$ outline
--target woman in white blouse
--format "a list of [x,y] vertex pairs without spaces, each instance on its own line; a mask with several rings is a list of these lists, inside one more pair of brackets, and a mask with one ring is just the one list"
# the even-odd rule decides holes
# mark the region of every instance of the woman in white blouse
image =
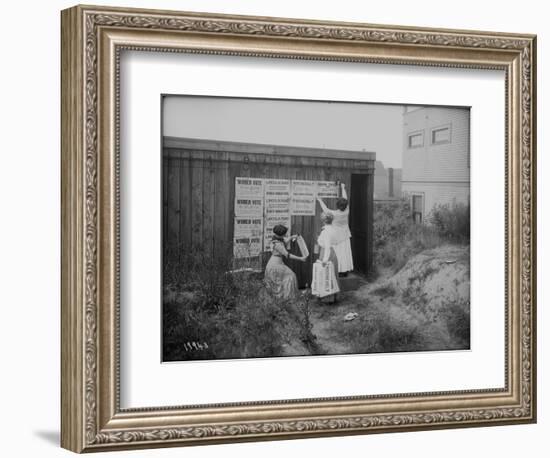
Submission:
[[341,183],[341,191],[342,197],[337,199],[335,210],[329,209],[323,201],[319,198],[317,199],[324,213],[329,213],[333,215],[333,220],[332,225],[335,231],[335,244],[334,248],[338,261],[338,272],[340,276],[346,276],[348,272],[353,271],[353,260],[351,248],[351,232],[349,228],[349,213],[348,198],[344,183]]
[[336,272],[338,272],[338,260],[335,249],[335,245],[337,240],[337,231],[333,224],[333,217],[332,213],[326,212],[321,213],[321,220],[324,225],[322,230],[317,240],[317,243],[320,248],[319,259],[324,266],[331,262],[334,268],[332,281],[335,286],[335,290],[333,294],[325,296],[321,299],[324,302],[332,303],[336,301],[338,292],[340,291],[340,288]]

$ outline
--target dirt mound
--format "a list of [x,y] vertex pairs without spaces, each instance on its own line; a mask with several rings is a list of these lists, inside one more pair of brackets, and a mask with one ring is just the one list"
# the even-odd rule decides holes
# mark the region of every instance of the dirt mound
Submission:
[[470,265],[469,246],[444,246],[425,251],[411,258],[402,269],[387,281],[386,285],[394,288],[400,292],[405,302],[411,301],[424,302],[429,309],[436,310],[450,303],[460,303],[464,305],[469,305],[470,297]]
[[377,280],[366,285],[355,292],[351,301],[355,305],[349,309],[358,313],[358,318],[345,326],[339,326],[357,352],[386,352],[399,351],[469,349],[470,321],[470,267],[469,246],[444,245],[436,248],[424,251],[410,258],[403,268],[393,275],[389,270],[382,273]]

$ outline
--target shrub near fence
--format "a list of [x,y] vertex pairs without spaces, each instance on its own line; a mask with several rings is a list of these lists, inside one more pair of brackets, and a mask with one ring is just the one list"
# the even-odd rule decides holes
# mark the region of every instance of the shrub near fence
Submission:
[[441,237],[443,237],[449,240],[461,243],[469,243],[470,235],[470,205],[459,203],[451,205],[447,204],[443,205],[442,204],[436,205],[429,216],[429,221]]
[[285,347],[290,345],[305,355],[317,352],[309,318],[309,294],[303,294],[295,301],[278,300],[267,291],[263,283],[263,272],[244,269],[238,271],[232,270],[232,256],[205,257],[200,248],[192,252],[178,247],[165,251],[163,279],[163,360],[167,361],[281,356],[285,354]]
[[374,202],[374,247],[375,265],[384,268],[390,268],[395,272],[401,269],[411,257],[427,249],[431,249],[446,243],[469,243],[470,233],[470,210],[469,205],[460,204],[452,205],[437,205],[427,218],[428,224],[417,224],[413,222],[411,215],[411,207],[408,199],[403,199],[391,202]]

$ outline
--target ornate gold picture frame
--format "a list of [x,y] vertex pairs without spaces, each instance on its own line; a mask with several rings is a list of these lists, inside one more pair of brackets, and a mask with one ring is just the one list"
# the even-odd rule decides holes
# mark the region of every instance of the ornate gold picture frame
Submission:
[[[536,158],[536,36],[528,35],[282,19],[85,6],[78,6],[62,11],[62,274],[61,335],[62,387],[61,446],[76,452],[83,452],[259,440],[267,440],[477,426],[529,423],[536,421]],[[119,189],[120,57],[122,50],[187,53],[329,61],[500,70],[505,72],[505,110],[506,188],[502,193],[506,203],[505,268],[505,388],[498,389],[360,396],[349,396],[247,403],[129,409],[120,407],[119,298]]]

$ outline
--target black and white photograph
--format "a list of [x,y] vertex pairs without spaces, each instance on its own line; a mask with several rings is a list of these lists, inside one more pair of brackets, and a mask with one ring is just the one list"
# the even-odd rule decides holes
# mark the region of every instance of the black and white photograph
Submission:
[[120,458],[363,458],[367,457],[476,458],[483,452],[498,458],[540,458],[549,447],[550,307],[550,180],[550,138],[545,127],[550,116],[550,75],[548,8],[544,2],[462,1],[447,5],[431,0],[379,2],[265,0],[95,0],[89,3],[33,0],[3,3],[3,125],[0,184],[2,200],[1,267],[3,457],[67,458],[72,453]]
[[470,349],[470,108],[463,107],[162,95],[162,314],[163,362],[177,361],[458,350]]

